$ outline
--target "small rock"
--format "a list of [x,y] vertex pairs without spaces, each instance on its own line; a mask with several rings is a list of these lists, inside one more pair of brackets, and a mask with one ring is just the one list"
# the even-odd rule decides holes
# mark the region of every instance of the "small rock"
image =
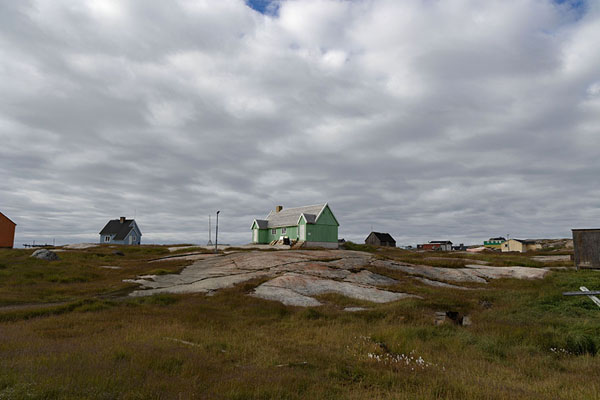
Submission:
[[454,322],[458,324],[460,324],[463,316],[458,312],[454,311],[447,311],[446,314],[446,316]]
[[124,253],[120,251],[116,250],[118,251],[113,251],[113,255],[122,256],[124,256]]
[[481,307],[487,309],[491,308],[493,304],[489,301],[485,300],[481,300],[479,303]]
[[344,308],[344,311],[350,312],[354,312],[367,310],[366,308],[360,307],[348,307]]
[[434,325],[441,325],[445,323],[447,319],[450,320],[456,324],[460,325],[465,326],[471,325],[470,317],[464,315],[458,312],[454,311],[448,311],[444,312],[435,312]]
[[31,257],[34,257],[40,259],[51,261],[59,260],[59,259],[58,255],[54,252],[47,249],[39,249],[32,253]]
[[435,312],[434,322],[435,326],[444,324],[446,319],[446,312]]

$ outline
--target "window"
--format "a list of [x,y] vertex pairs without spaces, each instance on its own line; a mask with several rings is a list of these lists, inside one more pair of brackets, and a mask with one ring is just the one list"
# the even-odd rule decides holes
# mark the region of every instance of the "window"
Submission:
[[274,228],[271,230],[271,234],[275,235],[277,230]]
[[281,231],[282,235],[285,235],[286,233],[286,228],[282,228]]
[[110,242],[110,236],[105,236],[105,242]]

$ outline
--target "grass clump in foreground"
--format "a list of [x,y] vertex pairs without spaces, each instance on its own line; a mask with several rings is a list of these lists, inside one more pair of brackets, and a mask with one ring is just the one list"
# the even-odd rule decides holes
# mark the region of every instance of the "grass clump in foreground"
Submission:
[[[593,271],[566,271],[555,271],[543,280],[502,280],[489,283],[485,288],[465,291],[420,286],[411,281],[410,291],[420,294],[424,299],[408,299],[386,304],[374,304],[330,294],[318,297],[326,305],[312,308],[287,307],[279,303],[260,300],[246,294],[262,280],[245,283],[210,296],[166,294],[123,300],[79,299],[48,312],[0,320],[0,398],[86,398],[93,399],[110,398],[345,399],[543,399],[550,398],[583,399],[600,397],[600,372],[597,352],[600,345],[600,310],[586,297],[566,298],[560,293],[584,285],[593,288],[600,287],[600,274]],[[87,282],[55,283],[30,281],[30,300],[52,292],[53,284],[72,297],[84,289],[96,293],[118,284],[124,270],[98,271],[99,276]],[[473,325],[467,328],[452,324],[433,326],[433,312],[453,310],[472,316]],[[131,275],[134,270],[142,274],[161,266],[142,264],[140,254],[126,254],[120,264]],[[0,262],[15,274],[9,281],[22,276],[12,263],[20,258],[0,252]],[[95,256],[79,258],[80,266],[96,272]],[[77,260],[75,256],[61,267],[67,275]],[[361,306],[367,310],[353,313],[341,311],[348,306]],[[10,293],[0,282],[0,293]]]

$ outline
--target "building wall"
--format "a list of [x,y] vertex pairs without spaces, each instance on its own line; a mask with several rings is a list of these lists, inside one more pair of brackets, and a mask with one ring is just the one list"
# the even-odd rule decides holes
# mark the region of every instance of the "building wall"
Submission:
[[315,224],[307,224],[306,233],[306,242],[319,242],[334,243],[338,244],[338,223],[327,205],[315,222]]
[[[140,245],[141,243],[141,235],[138,231],[134,229],[135,230],[130,231],[123,241],[123,244],[130,245]],[[130,242],[130,237],[131,237],[135,235],[135,239]]]
[[259,229],[256,228],[254,229],[258,230],[258,241],[255,242],[254,239],[254,230],[253,228],[252,235],[252,241],[256,243],[265,244],[269,243],[270,241],[267,239],[269,238],[268,231],[267,229]]
[[[114,237],[114,235],[100,235],[100,243],[110,243],[112,241],[112,237]],[[106,239],[108,236],[109,240],[107,242]]]
[[365,244],[376,246],[380,246],[381,244],[380,240],[378,239],[376,235],[372,234],[370,234],[365,240]]
[[0,213],[0,247],[12,248],[14,245],[14,241],[15,229],[16,225],[10,220],[6,217]]
[[502,247],[502,242],[495,242],[485,241],[484,244],[484,246],[488,248],[501,249]]
[[338,225],[336,220],[328,206],[325,208],[316,222],[317,224],[328,225],[333,225],[337,226]]
[[577,268],[600,268],[600,229],[590,229],[588,230],[573,230],[574,256],[575,264]]
[[501,248],[502,252],[526,252],[525,248],[522,243],[516,240],[512,239],[508,240],[503,243]]
[[[297,231],[298,231],[297,226],[290,226],[288,227],[270,228],[266,230],[267,234],[266,239],[267,237],[266,243],[269,243],[274,240],[279,240],[281,236],[290,238],[292,240],[296,240],[298,236]],[[287,230],[283,233],[283,229]],[[275,231],[275,233],[272,232]]]
[[338,227],[335,225],[323,225],[316,223],[318,224],[307,224],[307,231],[306,242],[338,242]]

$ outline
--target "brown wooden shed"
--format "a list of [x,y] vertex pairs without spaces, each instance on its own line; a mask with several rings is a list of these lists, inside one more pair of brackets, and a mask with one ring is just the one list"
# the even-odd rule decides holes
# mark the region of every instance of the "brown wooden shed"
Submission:
[[576,268],[594,268],[596,269],[600,268],[600,229],[572,229],[574,250],[574,260]]
[[377,246],[381,246],[396,247],[396,242],[393,238],[389,233],[371,232],[365,240],[365,244]]
[[0,248],[12,248],[14,245],[14,239],[16,223],[15,223],[7,217],[0,211]]

